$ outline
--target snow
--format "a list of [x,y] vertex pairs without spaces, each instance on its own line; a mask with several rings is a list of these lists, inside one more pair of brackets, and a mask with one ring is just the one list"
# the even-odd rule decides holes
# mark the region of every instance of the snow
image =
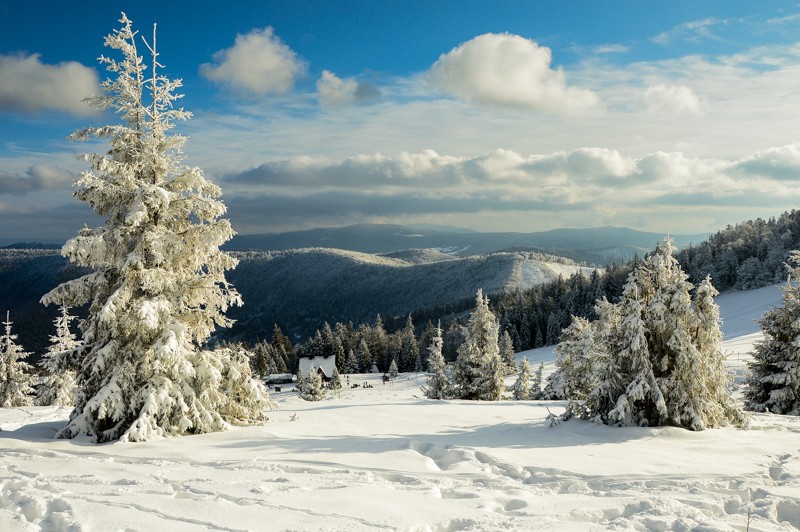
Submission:
[[[55,440],[52,435],[65,424],[69,410],[62,407],[0,408],[0,530],[348,530],[454,531],[459,530],[745,530],[748,510],[752,513],[751,531],[793,530],[800,525],[800,417],[754,414],[750,430],[727,428],[694,432],[673,428],[614,428],[573,420],[551,428],[545,421],[548,410],[559,413],[565,405],[560,402],[534,401],[471,402],[426,400],[420,390],[426,375],[402,374],[396,382],[383,384],[377,374],[349,376],[352,383],[370,382],[374,388],[348,388],[322,402],[302,402],[288,385],[272,397],[282,406],[266,425],[141,443],[92,444],[82,440]],[[728,366],[738,372],[758,334],[754,319],[781,301],[779,288],[720,295]],[[523,353],[534,366],[544,360],[546,373],[553,369],[552,347]]]

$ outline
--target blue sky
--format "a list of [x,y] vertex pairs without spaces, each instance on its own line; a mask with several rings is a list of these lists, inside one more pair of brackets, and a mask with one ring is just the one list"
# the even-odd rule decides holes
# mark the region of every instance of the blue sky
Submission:
[[244,234],[365,222],[429,222],[487,230],[537,231],[558,227],[623,226],[660,232],[706,233],[751,217],[769,217],[798,206],[800,171],[800,7],[790,2],[720,2],[304,1],[245,2],[84,2],[77,6],[0,1],[0,243],[23,239],[59,241],[74,235],[82,225],[102,223],[71,195],[71,181],[87,167],[74,155],[104,146],[71,144],[64,139],[71,131],[91,124],[116,123],[115,115],[94,113],[80,102],[107,76],[95,59],[111,52],[102,45],[124,11],[147,38],[157,22],[160,58],[169,76],[184,79],[184,105],[195,117],[178,129],[189,136],[186,163],[199,166],[221,187],[235,229]]

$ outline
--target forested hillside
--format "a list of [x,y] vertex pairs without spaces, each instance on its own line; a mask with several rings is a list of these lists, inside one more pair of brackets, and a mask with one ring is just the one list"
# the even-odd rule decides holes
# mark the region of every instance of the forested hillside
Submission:
[[[478,257],[458,258],[427,250],[407,250],[392,257],[328,249],[309,249],[275,252],[248,252],[235,254],[240,260],[239,266],[227,275],[243,296],[244,306],[232,309],[229,315],[238,321],[231,329],[224,331],[217,339],[246,341],[252,344],[271,336],[274,324],[278,324],[296,341],[311,335],[326,322],[371,322],[379,312],[384,316],[389,330],[402,326],[408,314],[413,313],[418,322],[468,309],[476,290],[483,287],[487,293],[496,294],[523,289],[580,271],[589,273],[592,269],[579,266],[566,259],[531,253],[501,253]],[[45,307],[39,303],[40,297],[59,283],[79,275],[80,270],[71,266],[54,250],[7,250],[0,250],[0,301],[4,310],[9,310],[21,343],[38,356],[46,348],[57,309]]]

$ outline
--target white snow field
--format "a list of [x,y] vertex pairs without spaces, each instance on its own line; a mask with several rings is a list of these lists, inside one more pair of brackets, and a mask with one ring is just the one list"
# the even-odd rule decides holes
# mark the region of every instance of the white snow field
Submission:
[[[747,530],[754,531],[793,530],[800,525],[800,417],[756,414],[748,431],[729,428],[694,432],[673,428],[614,428],[573,420],[552,428],[544,421],[549,411],[562,412],[561,402],[438,402],[424,399],[419,389],[426,376],[411,374],[384,386],[376,376],[351,376],[351,383],[371,382],[374,388],[345,389],[340,396],[317,403],[304,402],[285,388],[274,395],[281,407],[266,425],[213,434],[140,443],[97,444],[52,438],[69,413],[67,408],[39,407],[0,410],[0,530],[169,530],[406,530],[413,531],[506,530]],[[729,363],[742,376],[748,351],[759,335],[753,319],[781,301],[778,287],[720,296]],[[544,360],[552,368],[552,348],[525,353],[533,363]]]

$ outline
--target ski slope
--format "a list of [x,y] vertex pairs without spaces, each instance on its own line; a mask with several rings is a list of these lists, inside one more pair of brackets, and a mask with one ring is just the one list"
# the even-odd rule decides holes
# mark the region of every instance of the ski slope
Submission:
[[[747,530],[756,531],[795,530],[800,524],[800,418],[755,414],[749,430],[726,428],[695,433],[675,428],[612,428],[575,420],[550,428],[545,420],[548,411],[561,412],[564,403],[539,401],[481,403],[425,400],[419,390],[426,376],[408,373],[387,386],[374,376],[351,376],[351,384],[371,381],[373,388],[347,388],[338,396],[318,403],[306,403],[285,388],[274,396],[281,406],[264,426],[234,429],[228,432],[134,444],[96,444],[52,439],[56,430],[63,425],[69,410],[49,407],[0,410],[0,530],[171,530],[338,530],[343,531],[568,530]],[[741,377],[750,347],[760,337],[754,319],[781,301],[777,287],[719,296],[723,317],[729,366]],[[552,367],[552,348],[519,354]]]

